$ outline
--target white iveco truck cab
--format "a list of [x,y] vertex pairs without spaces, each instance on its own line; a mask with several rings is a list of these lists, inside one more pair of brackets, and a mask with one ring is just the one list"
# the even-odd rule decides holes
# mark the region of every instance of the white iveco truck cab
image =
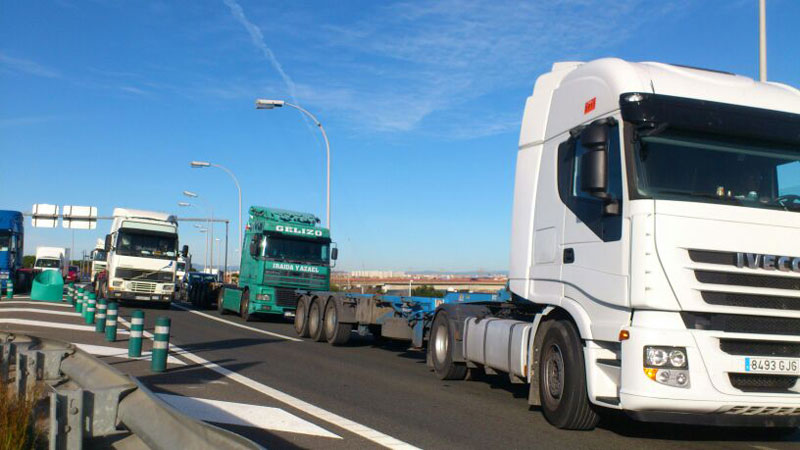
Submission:
[[107,264],[106,260],[107,256],[103,239],[97,239],[96,246],[91,252],[90,256],[91,262],[91,282],[95,289],[98,289],[98,276],[102,273],[106,273]]
[[800,90],[776,83],[761,83],[744,76],[658,63],[631,63],[612,58],[586,63],[559,63],[538,79],[523,115],[515,178],[509,285],[513,300],[499,305],[445,305],[439,309],[430,334],[429,356],[440,378],[463,377],[469,367],[510,373],[513,381],[531,383],[529,403],[539,405],[547,419],[559,428],[592,429],[602,408],[623,410],[639,420],[796,428],[800,419]]
[[[111,233],[106,236],[104,249],[107,253],[107,279],[101,279],[100,294],[110,299],[137,301],[157,302],[162,306],[168,307],[174,291],[176,266],[178,255],[178,226],[176,217],[163,213],[121,208],[114,208]],[[183,252],[188,251],[188,247],[184,246]]]

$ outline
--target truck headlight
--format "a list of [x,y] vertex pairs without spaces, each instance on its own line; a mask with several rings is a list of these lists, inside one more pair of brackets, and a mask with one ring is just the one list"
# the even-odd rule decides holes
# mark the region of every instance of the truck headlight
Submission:
[[167,285],[163,286],[163,291],[172,291],[174,287],[174,285]]
[[644,349],[644,372],[647,377],[659,383],[675,387],[688,388],[690,384],[687,353],[685,347],[646,346]]
[[121,280],[116,280],[112,281],[112,286],[117,287],[121,287],[123,283],[123,281]]
[[265,302],[270,301],[271,298],[269,294],[257,294],[256,296],[256,300]]

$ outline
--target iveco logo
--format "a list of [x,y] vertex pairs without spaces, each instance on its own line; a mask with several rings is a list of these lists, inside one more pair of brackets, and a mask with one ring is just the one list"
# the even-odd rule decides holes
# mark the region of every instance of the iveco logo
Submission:
[[766,255],[750,253],[740,253],[737,253],[737,267],[741,268],[746,267],[753,269],[762,268],[766,270],[777,270],[787,272],[791,271],[800,272],[800,257],[793,257],[770,255]]

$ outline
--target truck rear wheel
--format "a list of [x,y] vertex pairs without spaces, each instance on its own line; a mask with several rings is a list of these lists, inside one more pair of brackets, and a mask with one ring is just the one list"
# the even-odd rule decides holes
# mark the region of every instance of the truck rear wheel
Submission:
[[223,287],[224,288],[220,288],[217,298],[217,311],[218,311],[220,315],[222,315],[226,314],[226,312],[224,308],[224,302],[225,288]]
[[335,299],[330,299],[327,303],[324,315],[324,329],[326,340],[332,345],[336,346],[345,344],[349,340],[352,329],[352,324],[347,324],[339,323],[339,315]]
[[570,321],[559,320],[546,324],[541,352],[539,385],[542,411],[546,419],[553,425],[561,429],[591,430],[598,424],[599,416],[590,403],[588,398],[582,342],[574,325]]
[[463,380],[467,372],[466,364],[453,362],[452,357],[452,348],[454,344],[454,336],[450,324],[447,313],[442,311],[437,314],[431,329],[431,336],[428,343],[428,350],[436,375],[443,380]]
[[242,295],[240,303],[240,315],[243,320],[247,322],[251,320],[252,316],[249,311],[249,303],[250,293],[249,289],[245,289]]
[[322,318],[323,314],[321,300],[315,297],[310,303],[308,315],[308,327],[309,335],[315,342],[321,342],[325,340],[325,334],[323,329]]
[[299,337],[309,337],[309,328],[308,311],[309,299],[305,296],[301,296],[298,301],[294,321],[294,327],[296,332]]

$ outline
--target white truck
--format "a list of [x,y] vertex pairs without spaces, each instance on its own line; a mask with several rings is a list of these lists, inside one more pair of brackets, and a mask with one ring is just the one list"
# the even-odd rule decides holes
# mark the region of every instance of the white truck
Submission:
[[[110,234],[105,237],[104,249],[107,254],[107,277],[100,279],[100,295],[105,298],[126,301],[140,301],[151,302],[162,307],[169,307],[174,291],[176,266],[178,255],[178,224],[175,216],[163,213],[123,208],[115,208],[113,212],[113,221]],[[188,252],[188,247],[184,246],[182,253]]]
[[103,239],[97,239],[96,246],[90,253],[91,267],[91,282],[96,290],[100,287],[98,283],[100,274],[106,273],[107,264],[106,260],[107,256]]
[[362,295],[331,292],[306,292],[298,299],[294,326],[299,335],[337,345],[346,342],[352,328],[386,337],[404,337],[419,347],[427,340],[428,362],[440,379],[465,379],[471,371],[506,372],[513,383],[529,383],[529,405],[539,405],[549,423],[564,429],[593,429],[603,410],[621,410],[638,420],[735,426],[765,426],[781,434],[800,425],[800,90],[777,83],[765,83],[728,73],[657,63],[632,63],[610,58],[586,63],[556,63],[550,72],[539,77],[525,106],[517,156],[512,217],[509,287],[495,295],[449,294],[443,299]]
[[51,271],[57,271],[61,273],[62,277],[66,277],[68,273],[70,260],[70,250],[62,247],[37,247],[35,255],[34,272]]

